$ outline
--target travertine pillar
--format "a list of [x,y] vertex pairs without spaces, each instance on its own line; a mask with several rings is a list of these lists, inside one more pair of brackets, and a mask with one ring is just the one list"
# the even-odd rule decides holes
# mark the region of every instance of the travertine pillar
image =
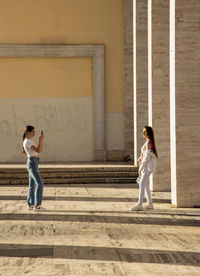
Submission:
[[133,0],[124,0],[124,111],[125,139],[125,149],[124,153],[130,155],[132,159],[133,158],[134,152],[134,133],[133,126],[134,128],[133,117],[133,62]]
[[144,142],[142,135],[142,131],[144,126],[148,124],[148,66],[148,27],[147,8],[148,0],[134,0],[136,9],[136,29],[135,27],[136,35],[136,72],[135,76],[136,80],[133,81],[136,83],[135,90],[136,88],[136,108],[137,112],[136,121],[136,127],[135,132],[136,130],[137,144],[137,158],[140,153],[141,147]]
[[172,187],[172,203],[179,207],[189,207],[200,206],[200,119],[200,20],[200,0],[170,0],[170,30],[171,34],[170,61],[170,68],[171,72],[170,79],[170,84],[171,134],[171,169],[172,175],[171,179]]
[[169,107],[170,109],[169,98],[169,0],[147,0],[151,1],[152,7],[152,76],[152,124],[155,134],[156,144],[159,157],[157,164],[156,174],[154,174],[152,186],[153,191],[170,191],[171,186],[170,183],[170,114]]

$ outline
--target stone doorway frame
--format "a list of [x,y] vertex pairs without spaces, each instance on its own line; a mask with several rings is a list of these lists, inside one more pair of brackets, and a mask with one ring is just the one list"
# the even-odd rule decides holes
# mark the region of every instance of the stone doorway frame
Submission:
[[26,44],[0,44],[0,57],[16,58],[17,57],[48,57],[55,58],[62,57],[66,58],[75,57],[88,57],[92,58],[92,70],[93,76],[92,80],[93,84],[93,147],[94,156],[93,154],[94,161],[106,161],[106,145],[105,124],[106,126],[105,117],[105,73],[104,58],[105,54],[104,45],[56,45]]

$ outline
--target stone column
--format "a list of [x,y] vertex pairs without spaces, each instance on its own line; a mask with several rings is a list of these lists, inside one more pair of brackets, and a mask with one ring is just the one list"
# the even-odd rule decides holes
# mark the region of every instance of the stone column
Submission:
[[199,171],[200,157],[200,20],[200,0],[170,0],[170,69],[171,73],[170,78],[170,86],[171,136],[171,173],[172,195],[172,203],[178,207],[189,207],[200,206],[200,175]]
[[135,15],[136,17],[134,21],[135,25],[134,31],[136,32],[136,46],[135,44],[136,49],[135,53],[136,57],[134,65],[134,72],[135,70],[134,78],[135,88],[134,94],[136,102],[136,109],[137,113],[135,123],[135,138],[136,142],[135,153],[135,164],[137,163],[137,159],[140,154],[141,148],[144,142],[142,134],[143,127],[148,124],[148,64],[148,21],[147,14],[148,0],[134,0],[136,12]]
[[125,131],[125,154],[130,155],[133,159],[134,149],[134,132],[133,125],[134,127],[133,118],[133,0],[124,0],[124,109]]
[[150,105],[152,100],[152,105],[150,108],[152,122],[152,126],[154,130],[157,149],[159,157],[158,159],[156,172],[153,177],[153,183],[151,183],[151,189],[154,191],[170,191],[171,187],[170,182],[170,117],[169,106],[170,108],[169,99],[169,0],[147,0],[151,1],[152,7],[152,77],[152,94],[149,103]]

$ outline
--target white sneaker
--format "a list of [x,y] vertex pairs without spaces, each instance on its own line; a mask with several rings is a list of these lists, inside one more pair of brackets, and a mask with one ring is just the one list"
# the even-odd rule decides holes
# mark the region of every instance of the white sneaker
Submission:
[[141,204],[137,204],[133,206],[130,210],[133,211],[142,211],[143,210],[143,206]]
[[27,207],[27,211],[33,211],[34,210],[34,206],[32,205],[28,205]]
[[41,206],[37,206],[39,207],[34,207],[34,211],[38,212],[42,211],[46,211],[46,208],[45,208]]
[[144,209],[154,209],[154,207],[152,203],[148,203],[150,204],[145,204],[144,207]]

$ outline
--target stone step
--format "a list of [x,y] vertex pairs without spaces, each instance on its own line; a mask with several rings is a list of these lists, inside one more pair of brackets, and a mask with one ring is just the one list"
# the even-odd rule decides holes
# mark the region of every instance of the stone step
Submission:
[[[62,184],[85,183],[95,183],[93,184],[100,183],[136,183],[136,177],[126,177],[122,178],[116,177],[117,178],[111,177],[113,178],[101,177],[96,178],[90,177],[92,178],[67,178],[61,179],[57,178],[43,179],[44,184]],[[14,179],[16,178],[8,179],[0,179],[0,185],[13,185],[28,184],[28,177],[25,179]]]
[[[61,172],[47,173],[42,171],[41,174],[42,178],[45,179],[51,178],[55,179],[55,178],[59,179],[72,178],[89,178],[96,177],[94,178],[101,177],[120,177],[118,178],[127,177],[125,178],[132,177],[137,177],[137,172],[117,172],[119,171],[113,172],[98,172],[100,171],[94,172],[96,171],[90,172],[83,172],[85,171],[77,172]],[[21,173],[22,172],[18,173],[8,173],[0,174],[0,179],[7,179],[7,180],[15,178],[16,179],[23,179],[28,177],[28,173],[27,172]]]
[[[138,168],[134,166],[129,166],[131,167],[79,167],[81,168],[77,167],[71,168],[73,167],[59,168],[53,168],[46,167],[48,168],[40,167],[39,168],[40,172],[43,173],[73,173],[78,172],[76,173],[95,172],[128,172],[126,173],[133,172],[137,172],[138,170]],[[26,167],[25,166],[22,168],[1,168],[0,166],[0,176],[3,174],[20,174],[27,173]]]
[[[79,184],[112,183],[136,183],[136,179],[138,175],[137,167],[133,166],[132,164],[122,163],[111,163],[97,163],[69,164],[40,164],[39,168],[44,184],[57,184],[61,185],[68,184]],[[12,164],[10,165],[0,165],[0,185],[28,185],[28,173],[25,164]]]

